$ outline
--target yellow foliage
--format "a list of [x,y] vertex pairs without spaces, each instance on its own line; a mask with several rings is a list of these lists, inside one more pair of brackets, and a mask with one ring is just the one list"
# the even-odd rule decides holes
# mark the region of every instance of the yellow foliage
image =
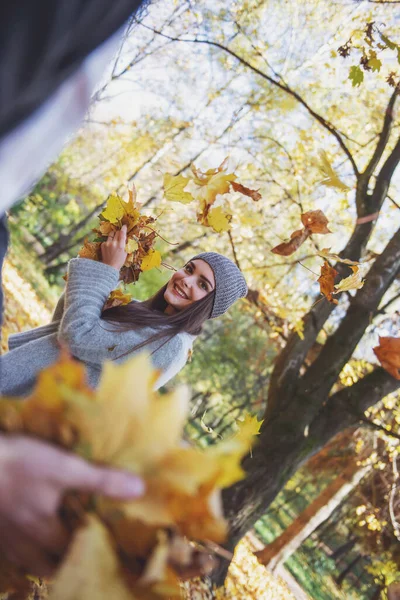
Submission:
[[193,196],[188,192],[184,191],[190,180],[182,175],[172,176],[174,175],[166,174],[164,176],[164,193],[167,200],[180,203],[187,204],[193,201]]
[[[249,450],[261,424],[254,416],[246,415],[234,436],[206,450],[181,446],[182,431],[189,412],[189,395],[185,386],[162,396],[153,391],[158,372],[154,371],[147,356],[141,355],[120,365],[110,362],[105,364],[97,391],[86,386],[84,366],[62,352],[59,361],[41,373],[33,393],[23,402],[5,398],[0,400],[0,430],[34,435],[73,451],[89,460],[133,472],[141,476],[145,483],[145,495],[132,501],[122,502],[101,497],[90,498],[87,494],[74,494],[73,505],[80,505],[80,525],[76,532],[69,552],[56,578],[52,598],[59,600],[86,600],[111,598],[115,600],[142,599],[154,600],[164,597],[179,597],[179,578],[186,569],[193,574],[194,551],[183,538],[223,543],[227,530],[222,511],[221,489],[244,476],[239,463]],[[186,549],[179,560],[173,551],[177,544]],[[65,518],[68,529],[75,528],[76,524]],[[166,528],[173,533],[173,539],[163,534]],[[9,572],[9,581],[15,581],[15,572]],[[65,499],[67,509],[70,498]]]
[[212,227],[215,231],[219,233],[224,231],[228,231],[230,227],[230,222],[232,218],[232,215],[224,211],[220,205],[209,212],[206,220],[208,225]]
[[160,252],[156,250],[151,250],[143,259],[141,265],[141,269],[142,271],[146,271],[156,267],[160,267],[162,260]]
[[[217,197],[222,197],[234,190],[258,203],[262,195],[256,190],[252,190],[237,182],[236,174],[227,172],[227,158],[218,167],[203,171],[193,164],[191,166],[192,174],[189,178],[181,175],[175,176],[168,174],[164,175],[164,192],[167,200],[181,202],[187,204],[196,199],[198,206],[197,219],[199,223],[212,228],[218,233],[230,230],[232,215],[225,203],[212,209]],[[195,190],[191,193],[184,191],[189,182],[193,182]]]
[[105,208],[101,215],[105,220],[113,224],[117,224],[122,218],[125,212],[122,199],[117,194],[113,194],[108,197],[106,208]]

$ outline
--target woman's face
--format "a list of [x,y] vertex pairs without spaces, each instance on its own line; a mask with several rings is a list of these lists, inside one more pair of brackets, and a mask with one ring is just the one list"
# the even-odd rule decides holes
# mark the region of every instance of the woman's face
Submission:
[[204,261],[200,259],[196,259],[188,262],[185,266],[174,274],[169,281],[166,289],[164,293],[164,298],[168,305],[166,310],[166,314],[173,314],[186,308],[195,302],[200,300],[214,290],[215,286],[215,279],[213,271],[209,265]]

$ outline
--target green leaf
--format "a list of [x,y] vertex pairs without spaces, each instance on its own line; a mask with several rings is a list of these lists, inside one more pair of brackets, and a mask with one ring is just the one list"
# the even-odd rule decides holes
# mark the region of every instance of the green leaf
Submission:
[[347,77],[351,80],[353,87],[359,86],[363,81],[364,79],[364,75],[360,67],[358,66],[351,66],[349,72],[349,77]]
[[396,44],[389,39],[388,37],[381,33],[380,35],[381,39],[386,45],[388,48],[394,50],[398,48],[397,44]]

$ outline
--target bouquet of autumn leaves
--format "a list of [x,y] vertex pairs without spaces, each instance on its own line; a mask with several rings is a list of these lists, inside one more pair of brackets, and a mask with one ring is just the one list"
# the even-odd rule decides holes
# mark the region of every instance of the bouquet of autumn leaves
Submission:
[[146,271],[161,265],[161,253],[153,248],[158,234],[151,225],[156,221],[154,217],[142,215],[140,211],[140,206],[136,200],[136,191],[133,186],[129,191],[129,198],[126,203],[118,194],[112,194],[108,197],[106,207],[98,216],[100,223],[93,231],[97,236],[93,241],[85,240],[84,245],[78,253],[78,257],[101,261],[101,243],[106,241],[110,234],[121,229],[124,224],[127,228],[127,240],[125,249],[127,256],[124,264],[120,272],[120,279],[126,283],[136,282],[141,272]]
[[[65,498],[60,513],[68,530],[73,532],[68,552],[51,586],[50,600],[153,600],[180,598],[180,580],[208,570],[215,562],[210,554],[210,546],[224,541],[227,530],[221,507],[221,489],[241,479],[244,474],[240,466],[241,459],[249,450],[261,424],[256,418],[248,416],[235,435],[205,450],[182,446],[181,435],[188,415],[189,395],[185,386],[163,396],[152,390],[158,374],[152,367],[146,354],[121,364],[105,363],[98,389],[94,390],[86,386],[84,366],[63,352],[58,362],[40,373],[36,387],[29,398],[19,402],[14,399],[0,398],[0,431],[34,436],[76,453],[87,460],[133,472],[144,480],[146,487],[145,495],[132,501],[118,501],[85,493],[72,493]],[[0,558],[0,592],[13,592],[21,599],[30,586],[28,579],[9,564],[2,563]]]

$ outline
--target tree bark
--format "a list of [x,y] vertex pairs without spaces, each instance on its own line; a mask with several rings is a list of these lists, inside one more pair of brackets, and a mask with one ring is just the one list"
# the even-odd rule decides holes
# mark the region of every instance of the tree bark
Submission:
[[358,539],[359,538],[355,537],[349,540],[337,548],[330,556],[335,561],[351,550],[352,550],[356,543],[357,543]]
[[290,557],[319,525],[327,519],[341,502],[368,472],[369,468],[365,467],[361,469],[357,466],[356,461],[352,461],[319,495],[283,532],[280,536],[262,550],[256,553],[258,560],[268,568],[273,571]]
[[347,575],[352,571],[355,565],[359,562],[363,555],[359,554],[345,567],[345,568],[339,575],[335,580],[338,586],[341,587],[342,584]]

